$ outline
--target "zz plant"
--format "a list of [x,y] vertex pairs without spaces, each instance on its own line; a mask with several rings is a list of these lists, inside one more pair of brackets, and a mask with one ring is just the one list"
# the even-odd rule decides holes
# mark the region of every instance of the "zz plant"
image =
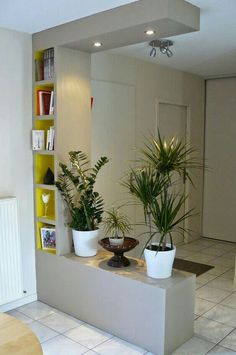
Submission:
[[61,172],[56,183],[56,185],[60,193],[68,208],[71,218],[69,225],[72,229],[80,231],[89,231],[97,229],[102,220],[103,208],[103,200],[98,192],[94,191],[94,187],[98,173],[105,164],[109,161],[107,157],[101,157],[93,167],[89,167],[89,160],[86,154],[81,151],[69,151],[69,157],[71,168],[70,168],[65,164],[61,163],[59,164]]

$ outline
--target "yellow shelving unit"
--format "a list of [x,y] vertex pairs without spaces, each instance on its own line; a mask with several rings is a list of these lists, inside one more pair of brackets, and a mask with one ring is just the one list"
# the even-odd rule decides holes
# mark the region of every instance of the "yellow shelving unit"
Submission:
[[[41,80],[43,76],[39,69],[42,70],[42,63],[35,62],[35,76],[33,84],[33,110],[32,129],[45,131],[45,141],[46,139],[46,133],[53,125],[55,132],[55,142],[53,151],[44,149],[43,150],[33,151],[34,169],[34,193],[35,207],[34,218],[35,222],[36,256],[40,255],[40,258],[52,258],[55,263],[55,257],[50,255],[52,253],[58,256],[69,254],[72,250],[72,239],[71,230],[66,225],[68,213],[59,193],[54,185],[48,185],[44,184],[44,177],[49,167],[54,174],[54,180],[57,180],[59,168],[59,162],[68,163],[68,152],[72,150],[82,150],[90,155],[91,117],[91,99],[90,76],[91,71],[90,60],[90,54],[62,47],[54,46],[54,76],[46,80]],[[37,91],[53,91],[54,97],[54,114],[40,115],[44,110],[40,111],[38,106],[42,96]],[[41,234],[41,228],[50,227],[55,230],[56,240],[56,247],[53,251],[47,248],[43,248]],[[40,50],[34,43],[33,47],[34,54],[33,61],[43,61],[45,50]],[[48,210],[46,217],[42,200],[42,193],[50,194]],[[53,73],[49,70],[50,75]]]
[[[33,151],[34,163],[34,186],[35,208],[35,225],[36,245],[37,249],[54,254],[56,254],[56,248],[50,250],[50,248],[44,248],[41,236],[41,228],[49,227],[56,229],[56,192],[55,185],[48,185],[44,184],[44,177],[49,167],[54,174],[55,177],[55,150],[51,151],[52,150],[46,150]],[[35,72],[34,91],[33,106],[34,104],[33,129],[36,130],[43,130],[45,133],[45,140],[46,142],[47,131],[53,126],[55,130],[55,122],[56,116],[55,114],[39,115],[39,107],[38,92],[39,90],[54,91],[54,99],[55,97],[55,90],[54,79],[36,81],[36,70]],[[45,217],[45,206],[42,199],[43,193],[51,195],[50,196],[48,204],[47,214]],[[44,50],[35,52],[34,60],[43,61]]]

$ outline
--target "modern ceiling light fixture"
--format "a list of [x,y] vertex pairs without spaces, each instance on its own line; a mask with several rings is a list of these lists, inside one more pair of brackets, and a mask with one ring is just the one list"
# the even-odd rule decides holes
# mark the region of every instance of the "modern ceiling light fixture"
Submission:
[[147,29],[149,30],[145,30],[144,33],[149,36],[150,36],[156,33],[156,31],[151,29]]
[[149,46],[153,47],[152,48],[150,52],[150,56],[152,57],[156,57],[157,53],[157,52],[156,48],[160,48],[159,49],[162,54],[166,54],[168,57],[172,57],[173,56],[173,52],[170,49],[170,48],[173,44],[173,41],[163,39],[165,40],[154,40],[150,42],[149,41]]
[[98,48],[99,47],[103,46],[102,45],[102,43],[100,42],[94,42],[93,46]]
[[152,48],[150,52],[150,57],[151,57],[155,58],[157,54],[156,48],[155,47],[153,43],[154,42],[156,41],[153,41],[149,43],[150,46],[151,44]]

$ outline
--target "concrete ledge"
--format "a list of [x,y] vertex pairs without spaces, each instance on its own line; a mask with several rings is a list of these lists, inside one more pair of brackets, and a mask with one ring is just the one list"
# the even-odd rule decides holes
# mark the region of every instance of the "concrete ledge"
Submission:
[[112,334],[160,355],[169,354],[183,343],[193,336],[195,276],[184,272],[174,271],[171,278],[164,280],[155,280],[147,277],[143,261],[132,258],[130,267],[121,270],[109,268],[106,263],[111,254],[104,252],[99,252],[97,256],[92,258],[79,258],[72,254],[62,257],[52,255],[39,251],[37,257],[38,298],[42,301]]

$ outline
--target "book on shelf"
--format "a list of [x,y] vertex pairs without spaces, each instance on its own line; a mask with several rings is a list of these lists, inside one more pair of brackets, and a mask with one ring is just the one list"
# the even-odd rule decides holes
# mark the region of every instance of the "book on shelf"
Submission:
[[55,131],[54,126],[51,126],[47,131],[46,147],[46,151],[47,150],[51,151],[54,150],[54,145],[55,135]]
[[35,150],[44,150],[45,148],[45,140],[44,136],[45,134],[44,130],[32,130],[32,149]]
[[49,48],[44,51],[43,62],[44,60],[44,80],[48,80],[53,78],[54,76],[54,48]]
[[54,92],[52,89],[51,93],[50,102],[49,111],[49,115],[53,115],[54,113]]
[[53,108],[54,102],[54,98],[53,100],[54,95],[53,90],[37,90],[37,115],[46,115],[53,114],[54,110],[54,106]]

